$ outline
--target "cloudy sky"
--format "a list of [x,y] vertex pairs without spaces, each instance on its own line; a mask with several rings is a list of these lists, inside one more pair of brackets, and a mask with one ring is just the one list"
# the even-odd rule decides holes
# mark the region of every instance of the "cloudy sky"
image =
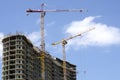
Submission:
[[[79,12],[56,12],[46,13],[45,18],[45,37],[46,49],[50,54],[54,56],[62,59],[62,49],[61,45],[52,46],[51,44],[54,42],[60,41],[61,39],[65,39],[69,37],[69,36],[73,36],[83,32],[91,28],[95,28],[95,29],[85,33],[71,40],[69,40],[67,45],[66,46],[67,61],[68,61],[77,66],[77,80],[119,80],[120,78],[119,73],[120,75],[120,56],[119,52],[120,46],[120,17],[119,0],[112,1],[106,0],[99,0],[101,1],[95,0],[66,0],[62,1],[58,0],[53,1],[45,0],[19,0],[21,1],[14,0],[10,1],[6,0],[1,0],[0,5],[0,59],[0,73],[2,73],[2,42],[1,42],[5,35],[11,34],[15,34],[17,32],[21,33],[26,35],[28,39],[30,39],[34,45],[39,47],[40,43],[40,14],[38,13],[33,13],[29,14],[29,16],[26,15],[26,9],[41,9],[40,5],[44,3],[46,4],[44,8],[44,9],[48,10],[57,9],[86,9],[88,10],[81,13]],[[3,80],[1,79],[2,75],[0,75],[0,80]]]

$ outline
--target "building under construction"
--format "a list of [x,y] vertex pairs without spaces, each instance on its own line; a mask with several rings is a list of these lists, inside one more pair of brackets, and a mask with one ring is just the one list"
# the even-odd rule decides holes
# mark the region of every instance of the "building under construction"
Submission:
[[[4,37],[3,41],[2,39],[3,45],[3,64],[2,79],[5,80],[41,80],[41,73],[42,71],[40,55],[41,50],[33,45],[30,40],[25,37],[24,35],[20,34],[14,34],[16,35],[11,35]],[[48,52],[45,52],[45,62],[44,60],[45,68],[45,80],[63,80],[63,65],[62,67],[63,61],[61,59],[52,57]],[[68,62],[66,62],[66,73],[67,80],[76,80],[76,66]]]

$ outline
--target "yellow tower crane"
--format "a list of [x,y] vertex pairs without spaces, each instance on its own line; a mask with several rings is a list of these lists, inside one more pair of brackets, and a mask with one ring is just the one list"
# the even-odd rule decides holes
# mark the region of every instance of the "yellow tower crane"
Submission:
[[[44,33],[44,19],[46,12],[82,12],[86,10],[84,9],[72,9],[58,10],[60,9],[54,10],[44,10],[44,4],[45,3],[41,4],[41,10],[35,10],[29,9],[25,11],[28,13],[41,13],[40,18],[41,19],[40,26],[41,42],[41,46],[40,44],[41,48],[41,57],[40,55],[41,60],[41,64],[42,70],[41,69],[42,73],[42,79],[40,80],[45,80],[45,66],[44,62],[46,61],[44,61],[45,55],[45,46]],[[27,15],[28,15],[28,14],[27,13]]]
[[64,80],[67,80],[66,71],[66,58],[65,45],[66,45],[68,40],[72,39],[78,36],[80,36],[85,33],[94,29],[96,28],[90,28],[85,31],[73,36],[71,36],[65,39],[63,39],[57,42],[51,44],[53,45],[54,45],[54,46],[58,44],[62,44],[62,48],[63,60],[63,72]]

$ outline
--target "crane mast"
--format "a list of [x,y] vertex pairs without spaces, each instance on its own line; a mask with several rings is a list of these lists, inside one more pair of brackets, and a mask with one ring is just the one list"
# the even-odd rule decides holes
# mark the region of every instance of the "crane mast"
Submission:
[[[41,4],[41,9],[39,10],[35,10],[29,9],[25,11],[28,13],[41,13],[40,18],[41,20],[40,25],[40,29],[41,41],[41,45],[40,43],[41,49],[41,57],[40,55],[41,60],[41,64],[42,70],[41,69],[42,73],[42,80],[45,80],[45,62],[44,64],[45,60],[44,62],[45,56],[45,42],[44,38],[45,40],[44,35],[44,21],[45,13],[48,12],[82,12],[86,10],[84,9],[72,9],[58,10],[60,9],[52,10],[46,10],[42,9],[44,8],[44,4],[45,3]],[[66,50],[63,50],[63,54],[65,51]],[[67,75],[65,74],[66,72],[66,71],[64,73],[64,75],[65,75]],[[64,80],[66,80],[65,77],[65,76],[64,77]],[[64,70],[65,70],[67,69],[64,68]],[[65,62],[64,64],[66,64]]]
[[66,57],[65,46],[67,43],[67,41],[79,36],[80,36],[85,33],[94,29],[96,28],[91,28],[89,29],[88,29],[85,31],[73,36],[71,36],[65,39],[63,39],[57,42],[52,43],[53,46],[54,44],[54,46],[61,43],[62,44],[62,48],[63,60],[63,68],[64,80],[67,80],[67,76],[66,72],[67,74],[66,69]]
[[62,53],[63,57],[63,76],[64,80],[67,80],[66,73],[66,57],[65,46],[67,43],[67,41],[66,40],[62,40],[62,51],[63,55]]
[[[42,75],[42,80],[45,80],[45,63],[44,65],[45,59],[44,61],[45,57],[45,53],[44,55],[45,48],[45,44],[44,35],[44,20],[45,12],[41,12],[41,17],[40,15],[41,19],[40,29],[41,35],[41,46],[40,44],[41,48],[41,59],[40,57],[41,61],[41,63],[42,67],[41,65],[42,69],[41,68]],[[44,6],[44,4],[41,5],[41,10],[43,10]]]
[[[44,20],[45,12],[43,12],[45,11],[41,12],[41,17],[40,15],[41,19],[40,29],[41,35],[41,44],[40,47],[41,45],[41,50],[44,51],[45,51],[45,46],[44,33]],[[44,4],[41,5],[41,10],[43,10],[44,6]]]

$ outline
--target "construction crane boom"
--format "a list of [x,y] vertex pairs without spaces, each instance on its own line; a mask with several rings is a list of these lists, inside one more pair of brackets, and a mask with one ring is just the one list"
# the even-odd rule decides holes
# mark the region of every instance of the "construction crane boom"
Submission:
[[[42,73],[42,80],[45,80],[45,67],[44,69],[45,65],[44,63],[45,53],[44,55],[45,51],[45,46],[44,33],[44,21],[45,13],[48,12],[82,12],[86,10],[84,9],[72,9],[58,10],[60,9],[52,10],[44,10],[44,4],[45,3],[41,4],[41,9],[39,10],[35,10],[29,9],[25,11],[28,13],[41,13],[40,19],[41,18],[40,28],[41,40],[41,45],[40,43],[41,49],[41,59]],[[27,13],[27,15],[28,15],[28,14]],[[64,78],[64,80],[65,80],[65,79]]]
[[73,36],[71,36],[65,39],[63,39],[57,42],[51,44],[55,46],[56,45],[61,43],[62,44],[62,48],[63,62],[63,75],[64,73],[63,77],[64,75],[64,80],[68,80],[67,79],[66,75],[67,76],[66,68],[67,70],[66,65],[66,58],[65,45],[66,45],[68,40],[72,39],[78,36],[80,36],[85,33],[94,29],[96,28],[92,28],[88,29],[85,31]]
[[[58,9],[54,10],[36,10],[28,9],[27,12],[81,12],[85,11],[85,9],[71,9],[59,10],[60,9],[56,10]],[[86,11],[87,11],[88,10],[86,10]]]
[[95,29],[94,27],[92,28],[90,28],[80,33],[79,33],[76,35],[71,36],[65,39],[63,39],[57,42],[53,43],[52,44],[52,45],[56,45],[62,43],[63,41],[67,41],[74,38],[78,36],[82,36],[80,35],[83,34],[92,30]]

